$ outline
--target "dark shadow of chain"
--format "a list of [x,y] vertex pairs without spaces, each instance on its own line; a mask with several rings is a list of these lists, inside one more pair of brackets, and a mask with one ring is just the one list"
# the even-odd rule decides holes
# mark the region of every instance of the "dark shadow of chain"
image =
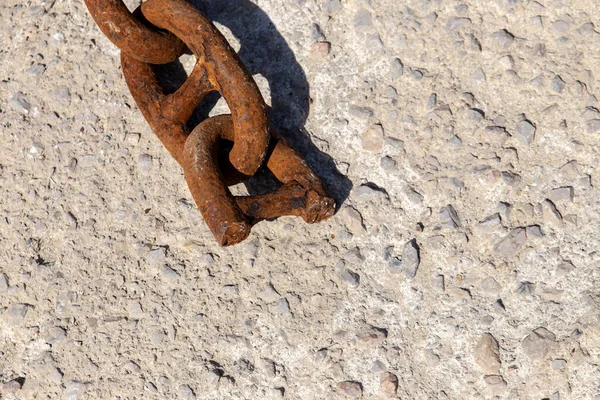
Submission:
[[[309,112],[310,88],[305,74],[292,51],[267,14],[249,0],[190,0],[190,3],[210,19],[228,28],[241,45],[238,55],[252,75],[261,74],[268,82],[271,93],[271,106],[269,110],[269,118],[270,126],[279,131],[305,158],[307,162],[322,179],[339,207],[347,198],[352,187],[352,182],[338,171],[332,158],[327,154],[319,150],[312,142],[309,134],[304,127]],[[249,194],[258,194],[273,190],[276,185],[274,177],[264,171],[245,183]],[[167,76],[166,86],[175,88],[183,82],[187,76],[179,61],[159,68],[159,75]],[[211,93],[204,100],[195,113],[190,123],[191,128],[206,118],[220,97],[218,93]]]

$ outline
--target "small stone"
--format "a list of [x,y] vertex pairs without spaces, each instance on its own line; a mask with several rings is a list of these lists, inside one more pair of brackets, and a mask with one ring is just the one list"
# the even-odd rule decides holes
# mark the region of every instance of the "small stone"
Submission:
[[344,255],[344,259],[350,263],[359,264],[363,263],[365,261],[365,257],[361,254],[360,250],[358,247],[354,247],[346,252]]
[[567,187],[563,187],[552,189],[549,194],[548,199],[554,203],[567,202],[573,202],[574,192],[573,187],[569,186]]
[[154,394],[158,393],[158,390],[155,384],[149,381],[145,383],[143,388],[144,390]]
[[540,361],[544,359],[549,352],[550,348],[557,338],[553,333],[544,328],[537,328],[523,340],[522,345],[525,354],[534,361]]
[[7,312],[9,317],[9,321],[14,325],[18,325],[24,320],[26,313],[27,315],[28,308],[26,304],[12,304],[8,307]]
[[331,43],[326,41],[319,41],[321,42],[317,42],[312,45],[310,50],[310,54],[313,59],[322,59],[326,58],[329,54],[331,50]]
[[180,398],[188,400],[195,400],[196,396],[194,392],[189,386],[184,384],[179,386],[178,390]]
[[388,172],[392,171],[397,169],[397,163],[392,157],[388,156],[385,156],[380,159],[380,165],[382,169]]
[[433,93],[429,96],[426,106],[426,107],[429,111],[430,110],[436,107],[437,103],[437,94]]
[[566,84],[562,78],[558,75],[557,76],[556,74],[551,83],[551,89],[557,93],[561,93],[563,90]]
[[558,20],[552,23],[552,27],[556,33],[562,34],[566,32],[569,28],[570,25],[566,22],[562,20]]
[[26,99],[24,94],[20,92],[16,92],[13,96],[10,102],[9,101],[9,106],[14,110],[24,115],[28,115],[30,112],[32,107],[30,103]]
[[453,286],[449,286],[445,289],[448,294],[453,300],[458,302],[463,301],[467,301],[471,300],[472,297],[469,289]]
[[505,237],[498,242],[494,247],[494,251],[507,258],[511,258],[515,256],[517,252],[526,241],[527,239],[526,233],[525,229],[521,228],[517,228],[512,231]]
[[315,42],[324,41],[326,38],[323,33],[319,24],[313,22],[311,32],[311,37]]
[[55,383],[60,384],[62,381],[64,375],[58,368],[52,367],[50,370],[48,375],[51,381]]
[[7,394],[14,394],[18,392],[21,388],[22,386],[20,382],[16,380],[12,380],[10,381],[2,384],[1,389],[2,389],[2,393]]
[[355,189],[353,193],[357,200],[363,201],[384,200],[388,200],[388,195],[384,190],[369,182],[368,183],[361,185],[356,189]]
[[485,218],[478,224],[478,228],[488,232],[491,232],[495,231],[502,226],[501,224],[501,220],[499,212],[494,214],[489,216]]
[[387,85],[384,91],[385,96],[393,99],[397,97],[398,93],[396,89],[393,86]]
[[498,341],[490,333],[486,333],[480,338],[475,347],[475,356],[476,362],[483,370],[487,374],[496,374],[499,372],[501,365]]
[[360,344],[365,345],[369,345],[378,344],[382,342],[386,339],[388,334],[387,330],[370,326],[368,326],[363,329],[357,334],[356,339]]
[[375,152],[381,151],[384,143],[384,133],[382,125],[375,125],[365,132],[362,137],[362,148],[368,151]]
[[168,279],[172,280],[177,279],[180,277],[179,273],[167,265],[165,265],[163,266],[162,275],[167,279]]
[[291,312],[290,306],[288,300],[285,298],[281,298],[278,303],[277,308],[277,312],[280,314],[287,314]]
[[498,211],[503,221],[504,220],[508,220],[511,212],[511,208],[512,208],[510,204],[505,202],[499,202],[496,208],[496,211]]
[[328,349],[327,348],[323,348],[319,350],[318,350],[315,355],[315,359],[318,361],[322,361],[326,358],[328,353]]
[[471,75],[471,79],[474,83],[481,84],[485,83],[487,80],[487,78],[483,69],[479,68],[478,67]]
[[519,140],[525,144],[529,145],[533,142],[535,133],[537,128],[528,120],[524,120],[517,123],[516,128],[516,133]]
[[164,264],[166,260],[166,256],[165,249],[161,247],[155,249],[150,251],[146,257],[146,260],[152,265],[160,265]]
[[76,170],[78,162],[76,158],[71,158],[68,163],[67,168],[71,173],[74,173]]
[[130,304],[129,309],[129,315],[133,317],[140,317],[144,314],[142,306],[140,302],[134,302]]
[[543,221],[547,224],[551,224],[560,227],[563,225],[561,212],[559,212],[554,203],[550,199],[546,199],[542,204]]
[[558,304],[561,302],[564,291],[552,288],[548,288],[546,289],[540,293],[540,297],[546,302],[550,302]]
[[595,26],[593,23],[589,22],[588,23],[584,23],[577,31],[580,35],[585,36],[590,36],[594,34],[595,30]]
[[575,266],[572,262],[568,260],[563,260],[565,261],[561,261],[557,267],[556,272],[556,276],[560,277],[568,274],[574,270],[575,270]]
[[485,116],[483,112],[483,111],[473,108],[468,110],[467,109],[466,115],[468,119],[474,122],[479,122],[483,120]]
[[462,145],[462,139],[458,136],[457,135],[453,135],[450,139],[447,140],[447,143],[453,146],[458,147]]
[[445,279],[444,275],[438,274],[432,277],[432,285],[435,290],[440,293],[443,293],[445,290]]
[[448,228],[455,229],[461,226],[461,222],[458,216],[456,210],[450,204],[440,210],[440,219],[442,227],[446,227]]
[[563,359],[555,359],[553,362],[553,369],[558,370],[563,368],[567,363],[567,361]]
[[59,327],[53,327],[49,329],[49,334],[48,339],[45,341],[52,346],[54,346],[66,338],[66,332],[63,328]]
[[9,283],[7,275],[3,273],[0,273],[0,293],[3,293],[7,291],[9,287]]
[[45,71],[47,67],[43,64],[34,64],[34,65],[27,69],[26,72],[27,74],[32,75],[36,77],[40,77]]
[[340,11],[342,10],[342,5],[341,0],[328,0],[324,7],[328,15],[332,15],[336,14]]
[[136,373],[137,374],[141,372],[141,369],[139,365],[133,361],[131,360],[130,360],[125,363],[124,368],[127,372],[128,371],[132,373]]
[[492,277],[488,277],[482,281],[481,286],[482,289],[485,294],[491,296],[497,296],[500,292],[502,288],[498,282]]
[[381,54],[385,54],[383,51],[384,45],[379,34],[368,34],[365,41],[365,46],[368,50],[370,53],[379,51]]
[[132,145],[135,145],[139,143],[141,136],[139,133],[133,133],[129,132],[125,134],[124,140],[125,142]]
[[385,371],[386,367],[385,367],[384,363],[379,360],[375,360],[370,370],[371,372],[375,373]]
[[508,48],[514,41],[514,35],[506,30],[505,29],[497,31],[493,35],[492,33],[492,37],[499,46],[504,49]]
[[586,125],[588,133],[595,133],[599,131],[600,131],[600,119],[593,119],[586,122]]
[[360,235],[366,232],[362,216],[359,211],[349,205],[340,212],[340,216],[343,222],[346,227],[352,234],[356,235]]
[[383,372],[380,377],[380,389],[386,396],[390,398],[395,397],[397,391],[398,385],[398,380],[397,376],[389,372]]
[[140,171],[144,172],[148,172],[151,169],[153,160],[151,155],[145,154],[140,154],[138,158],[138,164]]
[[526,226],[526,234],[528,238],[541,238],[544,236],[540,226],[536,225]]
[[366,10],[361,8],[355,15],[354,22],[354,26],[355,28],[360,29],[368,28],[372,27],[372,16],[370,12]]
[[470,35],[467,35],[467,44],[469,49],[480,52],[482,51],[482,48],[481,43],[477,37],[472,34],[468,34]]
[[415,239],[413,239],[405,244],[402,255],[402,268],[405,274],[409,279],[413,279],[416,275],[420,262],[419,247]]
[[410,201],[414,204],[420,204],[424,201],[424,196],[417,192],[417,191],[410,187],[406,187],[404,191],[405,194]]
[[355,117],[362,119],[368,119],[373,116],[374,112],[372,108],[366,107],[361,107],[353,105],[350,105],[349,110],[350,114],[354,116]]
[[508,55],[501,57],[498,61],[499,65],[501,65],[504,69],[509,70],[514,68],[514,60],[512,56]]
[[120,210],[117,212],[116,219],[119,221],[123,221],[127,216],[127,211],[125,210]]
[[412,77],[417,81],[419,81],[423,78],[424,74],[421,70],[417,69],[412,69],[411,72]]
[[69,90],[66,86],[62,85],[60,85],[54,88],[54,95],[61,101],[66,103],[70,103],[71,99],[71,95]]
[[341,274],[341,278],[343,282],[345,282],[349,286],[355,288],[359,286],[360,282],[360,276],[356,273],[352,271],[346,269],[345,268]]
[[344,381],[337,385],[339,390],[347,396],[354,398],[358,398],[362,397],[363,391],[363,387],[360,382],[352,381]]
[[403,76],[404,69],[404,65],[403,64],[399,58],[396,58],[392,60],[390,67],[390,76],[392,79],[396,79],[402,76]]
[[169,386],[170,388],[171,383],[169,379],[165,376],[158,376],[160,377],[156,380],[159,385],[163,390],[164,391],[166,391]]
[[501,176],[502,180],[508,185],[514,187],[518,186],[522,180],[521,176],[519,174],[508,171],[502,171]]
[[447,29],[454,30],[463,26],[466,26],[471,25],[472,22],[471,19],[463,17],[452,17],[454,18],[450,18],[446,25]]

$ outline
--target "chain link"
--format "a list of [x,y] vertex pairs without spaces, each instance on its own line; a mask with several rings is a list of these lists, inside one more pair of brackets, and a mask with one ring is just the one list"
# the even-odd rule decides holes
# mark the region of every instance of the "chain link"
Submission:
[[[159,139],[184,170],[186,181],[194,199],[209,228],[221,246],[233,245],[245,239],[253,225],[262,220],[287,215],[301,216],[308,223],[318,222],[333,215],[335,204],[320,180],[298,153],[268,127],[266,105],[255,82],[235,52],[210,20],[184,0],[147,0],[132,15],[121,0],[84,0],[90,13],[102,31],[121,51],[121,61],[124,77],[135,101],[147,121]],[[163,64],[176,60],[187,48],[196,56],[197,62],[189,77],[176,92],[167,95],[157,78],[151,64]],[[227,186],[239,183],[253,175],[264,164],[283,185],[274,192],[258,196],[233,196]],[[206,118],[190,133],[187,123],[192,114],[207,93],[217,90],[227,102],[232,114]],[[233,141],[233,146],[227,159],[218,159],[219,149],[223,140]]]

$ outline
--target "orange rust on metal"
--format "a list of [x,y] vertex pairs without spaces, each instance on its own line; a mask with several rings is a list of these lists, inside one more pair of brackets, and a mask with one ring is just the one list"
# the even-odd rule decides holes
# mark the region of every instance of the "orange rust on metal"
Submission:
[[[254,81],[233,50],[213,24],[194,8],[182,0],[150,0],[141,6],[141,12],[149,22],[167,31],[148,28],[150,32],[159,32],[167,37],[173,32],[196,55],[197,63],[189,77],[175,93],[166,94],[159,82],[149,62],[125,45],[121,47],[121,63],[126,82],[138,106],[151,127],[170,153],[184,169],[185,177],[193,197],[209,228],[221,246],[231,245],[242,241],[249,235],[252,225],[262,220],[287,215],[299,216],[309,223],[318,222],[333,215],[335,205],[320,180],[297,152],[268,127],[264,101]],[[233,196],[227,186],[241,182],[253,175],[266,160],[266,166],[283,185],[274,192],[256,196]],[[190,133],[187,123],[195,109],[207,93],[215,90],[220,92],[229,104],[232,114],[209,118],[202,122]],[[124,16],[121,6],[128,12],[120,0],[95,0],[85,0],[93,16],[98,21],[98,10],[116,7],[118,17],[113,21],[100,19],[111,31],[124,32],[121,28],[115,28]],[[223,140],[233,141],[233,147],[226,159],[219,159],[219,149]],[[166,46],[162,40],[151,37],[154,46]],[[117,37],[116,42],[130,44],[127,38]],[[135,24],[129,22],[124,25],[128,29]]]
[[232,196],[224,182],[218,160],[219,145],[222,140],[234,141],[234,133],[231,115],[220,115],[201,122],[194,130],[184,146],[183,166],[187,183],[199,209],[217,241],[223,246],[236,243],[246,238],[252,224],[264,219],[288,215],[299,216],[309,223],[318,222],[333,215],[334,202],[328,195],[320,180],[296,151],[280,139],[275,144],[267,160],[266,166],[284,185],[274,192],[259,196]]
[[122,51],[129,54],[138,60],[154,64],[165,64],[175,60],[182,54],[185,49],[184,43],[171,33],[159,30],[150,26],[141,18],[139,12],[131,13],[122,0],[84,0],[88,10],[103,33]]
[[142,13],[153,24],[171,32],[183,40],[204,68],[213,87],[221,93],[227,102],[232,113],[235,133],[235,142],[230,154],[230,161],[237,170],[248,175],[254,174],[264,160],[269,138],[266,105],[255,82],[233,49],[211,21],[206,18],[195,8],[183,0],[150,0],[142,5]]

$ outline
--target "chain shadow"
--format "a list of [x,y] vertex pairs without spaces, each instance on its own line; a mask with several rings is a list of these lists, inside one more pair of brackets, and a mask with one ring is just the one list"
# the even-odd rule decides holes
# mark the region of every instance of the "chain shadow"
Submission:
[[[228,28],[240,43],[239,57],[252,75],[261,74],[267,81],[271,91],[271,105],[269,109],[269,120],[270,126],[280,132],[283,136],[306,160],[309,165],[323,180],[331,196],[335,199],[338,209],[347,198],[352,187],[351,181],[338,171],[332,158],[315,146],[304,126],[309,113],[310,89],[305,73],[288,45],[266,13],[249,0],[190,0],[190,3],[210,19]],[[271,191],[278,186],[277,180],[265,169],[244,183],[250,195]],[[166,87],[177,87],[188,77],[180,63],[176,62],[169,65],[159,67],[159,75],[167,77]],[[204,120],[220,98],[217,92],[208,94],[190,121],[191,127]]]

